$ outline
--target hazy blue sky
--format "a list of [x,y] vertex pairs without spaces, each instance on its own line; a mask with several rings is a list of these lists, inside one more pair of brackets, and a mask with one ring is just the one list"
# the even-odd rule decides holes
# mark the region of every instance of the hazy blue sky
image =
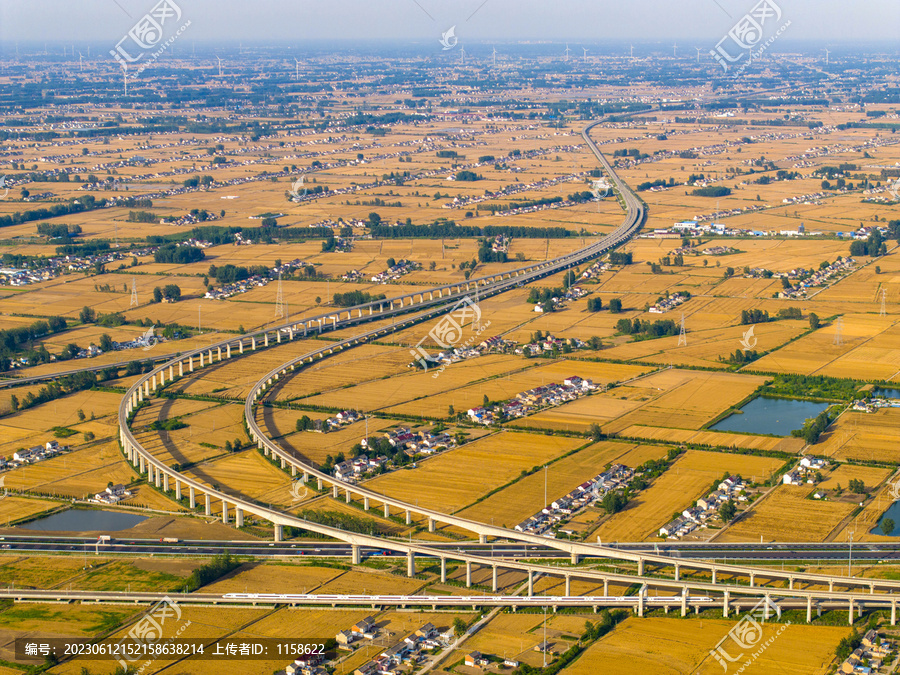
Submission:
[[[455,24],[460,41],[529,41],[543,40],[581,42],[613,40],[644,41],[689,39],[701,47],[717,40],[757,3],[753,0],[476,0],[174,0],[183,10],[182,20],[191,19],[188,40],[210,42],[275,40],[281,42],[315,39],[336,40],[384,39],[417,42],[439,39],[440,33]],[[158,0],[0,0],[0,40],[5,42],[37,40],[77,42],[82,40],[115,42]],[[775,0],[783,11],[782,21],[793,22],[784,39],[820,41],[833,44],[840,41],[876,40],[897,43],[900,26],[900,0]]]

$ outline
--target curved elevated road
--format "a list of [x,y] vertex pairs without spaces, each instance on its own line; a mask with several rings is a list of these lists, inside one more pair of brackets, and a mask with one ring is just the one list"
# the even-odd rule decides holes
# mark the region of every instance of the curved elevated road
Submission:
[[[233,508],[237,525],[242,526],[245,511],[275,524],[276,541],[281,541],[284,525],[320,533],[350,544],[354,563],[359,561],[362,547],[374,547],[406,553],[409,575],[415,574],[415,555],[424,555],[440,559],[442,581],[446,578],[447,558],[466,562],[467,585],[471,585],[471,565],[493,567],[493,588],[497,589],[497,572],[500,567],[527,572],[531,597],[534,577],[547,574],[565,577],[567,593],[571,577],[615,583],[674,590],[686,598],[689,588],[724,593],[724,609],[727,614],[730,594],[805,597],[809,608],[813,598],[858,602],[861,594],[871,602],[890,602],[895,615],[896,600],[875,594],[875,589],[900,591],[900,582],[785,572],[686,560],[662,555],[570,542],[560,542],[478,523],[419,508],[355,485],[347,485],[289,456],[264,436],[256,425],[252,407],[266,389],[301,364],[441,314],[453,306],[445,303],[463,296],[474,285],[484,295],[498,293],[584,262],[628,240],[639,228],[645,216],[643,204],[618,177],[587,134],[595,122],[584,130],[585,139],[611,178],[628,211],[625,222],[611,234],[581,250],[549,262],[475,280],[374,303],[281,326],[274,330],[277,343],[285,332],[291,340],[302,327],[305,335],[311,326],[320,333],[330,318],[334,329],[406,311],[405,299],[410,299],[410,309],[419,295],[418,307],[433,305],[433,309],[327,346],[293,360],[266,374],[252,390],[245,407],[252,437],[267,455],[275,453],[284,468],[290,463],[292,470],[331,485],[335,494],[342,489],[349,500],[353,495],[362,499],[367,509],[371,500],[405,511],[408,522],[412,513],[427,518],[431,530],[437,521],[476,532],[483,542],[488,536],[552,547],[568,552],[575,563],[582,554],[637,562],[638,575],[618,574],[575,568],[564,568],[498,560],[462,552],[449,554],[440,548],[352,533],[316,524],[213,489],[164,465],[137,442],[128,425],[130,416],[153,390],[171,380],[176,366],[182,377],[185,361],[193,372],[193,359],[198,357],[202,368],[205,354],[212,364],[214,349],[220,361],[230,357],[233,344],[243,354],[245,337],[227,341],[181,356],[157,368],[137,381],[128,391],[119,410],[120,439],[126,456],[158,486],[168,491],[170,480],[175,482],[175,498],[181,498],[182,486],[188,487],[192,508],[198,493],[206,498],[206,513],[211,515],[211,499],[221,501],[223,522],[229,522],[229,507]],[[646,562],[661,568],[674,567],[675,579],[656,578],[645,575]],[[683,567],[710,573],[712,582],[682,580],[679,575]],[[748,578],[751,586],[717,583],[717,575]],[[756,584],[757,579],[785,580],[789,588],[760,587]],[[251,349],[257,349],[256,339],[262,336],[263,346],[269,346],[269,330],[250,335]],[[834,592],[834,585],[869,589],[869,593]],[[829,591],[808,589],[813,586],[827,586]],[[806,591],[795,587],[795,583],[807,585]],[[374,304],[379,304],[379,313],[374,312]],[[399,299],[401,308],[393,307]]]

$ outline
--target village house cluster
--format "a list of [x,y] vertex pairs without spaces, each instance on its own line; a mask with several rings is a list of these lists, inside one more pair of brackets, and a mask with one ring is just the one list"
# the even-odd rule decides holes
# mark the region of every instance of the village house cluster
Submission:
[[574,400],[598,388],[590,379],[584,379],[578,376],[573,376],[565,379],[562,383],[553,383],[534,388],[517,394],[515,399],[499,403],[494,410],[481,406],[470,409],[466,412],[470,420],[479,424],[490,425],[494,423],[497,417],[495,413],[498,408],[506,418],[523,417],[545,407],[557,405]]
[[[426,430],[415,432],[406,427],[400,427],[385,434],[384,437],[393,448],[403,451],[406,456],[429,455],[456,447],[456,441],[445,431],[434,433]],[[364,453],[356,457],[336,464],[333,471],[335,478],[345,482],[355,482],[368,473],[379,469],[388,467],[389,458],[383,455],[367,457]],[[359,442],[363,448],[368,449],[369,445],[366,437]]]
[[[626,487],[634,476],[634,470],[621,464],[614,464],[610,468],[578,486],[566,495],[557,499],[537,513],[515,526],[515,530],[520,532],[555,537],[554,526],[564,522],[589,505],[601,500],[609,491]],[[564,535],[572,532],[560,529]]]
[[859,399],[854,401],[851,408],[856,411],[869,413],[874,412],[881,408],[895,408],[900,407],[900,399],[879,397],[875,397],[868,399]]
[[534,312],[557,311],[563,308],[568,301],[576,300],[587,295],[587,291],[577,286],[571,286],[561,297],[552,297],[549,302],[551,303],[552,307],[545,306],[545,303],[537,303],[534,308]]
[[689,534],[698,528],[706,528],[708,521],[718,516],[718,511],[721,505],[730,500],[736,504],[749,501],[744,491],[746,486],[742,478],[738,476],[730,476],[718,484],[717,489],[708,495],[698,500],[696,506],[687,508],[676,518],[659,529],[659,536],[668,538],[679,539]]
[[401,259],[394,265],[390,267],[386,270],[371,277],[370,281],[378,283],[387,283],[392,280],[397,280],[402,276],[421,268],[421,264],[404,259]]
[[[414,667],[425,659],[423,652],[447,646],[454,635],[450,632],[440,635],[437,627],[428,622],[396,644],[382,651],[376,658],[361,665],[354,671],[354,675],[392,675],[406,670],[405,666]],[[372,617],[367,617],[347,630],[339,632],[336,637],[339,648],[352,650],[354,642],[362,640],[372,640],[378,637],[378,629]]]
[[112,505],[124,500],[128,499],[132,496],[132,492],[126,489],[123,484],[109,485],[104,491],[96,494],[89,500],[95,503]]
[[823,268],[817,270],[798,268],[792,270],[785,275],[789,279],[794,279],[798,281],[778,294],[780,298],[793,298],[806,297],[808,289],[823,286],[836,277],[843,276],[852,271],[856,266],[855,260],[850,257],[838,257],[836,261]]
[[[539,341],[528,343],[515,348],[514,352],[518,355],[523,355],[527,353],[532,356],[538,355],[547,352],[551,352],[555,349],[561,351],[566,343],[566,339],[556,337],[552,335],[547,335]],[[570,345],[576,348],[586,347],[586,343],[576,338],[568,340]]]
[[238,294],[244,293],[258,287],[264,287],[274,279],[278,277],[279,273],[287,273],[305,266],[309,264],[299,259],[295,259],[277,267],[271,268],[267,275],[254,275],[242,280],[227,284],[219,288],[210,290],[205,293],[204,297],[208,299],[218,299],[223,300]]
[[[795,485],[814,484],[818,482],[817,473],[827,468],[828,464],[826,460],[820,458],[809,456],[803,456],[796,467],[784,474],[782,478],[782,483],[786,485]],[[820,498],[824,496],[817,493],[815,498]]]
[[862,638],[860,646],[855,650],[848,657],[838,668],[837,672],[842,675],[873,675],[883,672],[893,672],[893,668],[883,671],[881,667],[888,667],[890,658],[895,654],[893,641],[879,636],[875,629],[869,629]]
[[61,446],[55,439],[47,442],[44,446],[39,445],[28,448],[21,448],[14,452],[11,459],[5,458],[0,459],[0,470],[9,470],[17,468],[24,465],[33,464],[48,459],[68,450],[68,446]]
[[158,247],[146,247],[142,249],[106,251],[93,255],[85,256],[67,255],[48,258],[42,266],[25,268],[7,267],[0,268],[0,285],[23,286],[56,278],[66,273],[92,271],[98,264],[105,265],[128,258],[152,255]]
[[649,312],[659,314],[664,313],[680,305],[689,299],[690,295],[687,293],[677,292],[672,294],[668,297],[661,300],[649,308]]

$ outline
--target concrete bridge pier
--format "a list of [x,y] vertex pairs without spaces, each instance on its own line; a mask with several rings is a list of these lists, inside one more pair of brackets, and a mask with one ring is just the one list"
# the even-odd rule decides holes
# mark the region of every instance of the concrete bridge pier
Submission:
[[275,542],[283,542],[283,525],[275,524],[274,527],[274,536]]
[[359,565],[361,561],[361,557],[360,548],[358,545],[351,545],[352,559],[352,564]]
[[564,593],[566,597],[571,597],[571,576],[566,574],[565,579],[565,593]]
[[384,513],[384,517],[387,518],[390,516],[390,507],[388,503],[383,504]]
[[189,502],[191,510],[196,508],[196,500],[195,489],[193,486],[189,486]]
[[687,597],[688,591],[687,587],[682,587],[681,604],[681,616],[685,617],[687,613]]
[[338,499],[339,493],[338,487],[336,484],[332,486],[333,499]]
[[432,533],[435,531],[435,522],[433,518],[429,517],[428,520],[428,531]]
[[528,597],[533,597],[534,593],[534,578],[533,571],[529,569],[528,572],[528,588],[527,593]]
[[182,497],[181,484],[181,482],[176,479],[175,482],[175,495],[176,501],[180,501]]
[[211,516],[211,501],[210,496],[209,494],[205,494],[205,515],[207,516]]
[[446,560],[445,556],[440,558],[441,579],[441,583],[446,583]]
[[466,561],[466,588],[470,588],[472,584],[472,565],[470,561]]
[[164,492],[168,493],[169,489],[169,475],[167,474],[163,474],[163,488]]
[[730,593],[726,590],[723,597],[723,617],[728,619],[729,613],[729,603]]
[[812,597],[807,595],[807,605],[806,622],[811,624],[812,616]]
[[496,593],[498,589],[498,568],[495,564],[492,569],[492,591]]
[[364,496],[363,501],[363,506],[365,511],[368,511],[370,507],[369,498],[368,496]]
[[407,555],[407,577],[414,577],[416,573],[415,562],[415,554],[413,551],[409,551]]
[[674,565],[675,573],[675,581],[680,581],[680,565],[676,564]]
[[345,502],[350,504],[351,500],[351,493],[348,488],[348,490],[345,490]]
[[854,602],[852,598],[849,600],[848,623],[852,626],[854,619]]
[[228,509],[228,504],[223,498],[222,502],[222,520],[223,524],[227,524],[229,522]]
[[411,525],[411,513],[408,509],[405,512],[405,521],[407,525]]
[[235,524],[237,528],[242,528],[244,525],[244,513],[242,509],[235,507]]
[[479,543],[482,544],[486,544],[487,542],[487,535],[483,534],[479,534]]
[[323,488],[323,482],[321,477],[317,477],[317,489],[321,491]]
[[897,613],[897,605],[896,600],[892,600],[891,607],[891,625],[894,626],[896,625]]

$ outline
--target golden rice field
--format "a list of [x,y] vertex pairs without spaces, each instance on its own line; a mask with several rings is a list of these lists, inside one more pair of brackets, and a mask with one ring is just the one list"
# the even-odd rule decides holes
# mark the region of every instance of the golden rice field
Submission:
[[773,450],[792,453],[799,452],[806,443],[800,438],[782,438],[713,431],[695,431],[687,429],[664,428],[639,425],[633,425],[618,432],[619,436],[625,438],[639,438],[651,441],[663,441],[671,443],[689,443],[716,447]]
[[609,441],[602,441],[550,465],[546,471],[547,503],[544,502],[545,471],[539,471],[522,479],[473,506],[465,509],[457,514],[466,518],[511,528],[542,509],[545,505],[566,494],[579,485],[595,476],[611,463],[620,463],[634,468],[649,460],[664,457],[668,451],[666,447]]
[[137,474],[128,464],[118,447],[117,442],[108,441],[63,454],[31,465],[24,465],[5,473],[5,488],[20,489],[66,497],[70,497],[82,499],[104,490],[109,482],[129,484]]
[[806,498],[812,491],[812,487],[804,486],[779,485],[771,493],[756,504],[745,516],[722,532],[716,540],[721,542],[744,541],[763,541],[823,542],[854,509],[854,503],[815,500]]
[[8,495],[0,498],[0,524],[8,526],[8,524],[24,518],[30,518],[56,508],[60,506],[59,502],[35,498],[17,497]]
[[[576,661],[561,672],[567,675],[592,675],[599,672],[615,675],[625,675],[640,671],[663,675],[690,673],[713,675],[721,672],[721,666],[709,653],[734,625],[734,621],[709,619],[687,621],[665,618],[628,618],[613,631],[593,645]],[[793,675],[817,675],[826,672],[838,642],[847,635],[846,627],[811,626],[792,624],[783,630],[746,672],[753,673],[789,673]],[[770,623],[763,627],[763,641],[774,637],[784,624]],[[723,647],[734,656],[741,651],[728,639]]]
[[283,592],[285,588],[299,589],[295,592],[309,592],[343,573],[339,569],[272,562],[251,562],[243,565],[233,572],[205,586],[203,592],[216,593],[232,593],[255,592],[264,593]]
[[[524,365],[517,357],[501,355],[489,355],[453,364],[437,378],[433,377],[433,372],[415,372],[411,369],[405,373],[388,379],[371,381],[353,387],[336,389],[320,395],[302,399],[304,404],[343,408],[351,404],[358,409],[408,412],[406,404],[412,403],[413,410],[417,403],[416,399],[429,399],[443,392],[464,387],[473,381],[505,374]],[[446,416],[448,410],[445,406],[437,415]],[[458,410],[462,410],[463,401],[460,401]]]
[[703,495],[724,473],[739,474],[746,479],[760,481],[768,478],[772,472],[784,463],[780,460],[771,458],[692,450],[688,450],[663,474],[646,489],[633,498],[625,508],[600,525],[594,533],[604,541],[639,541],[656,537],[659,529],[673,518],[674,513],[682,511]]
[[[642,403],[604,426],[606,433],[616,433],[633,425],[698,429],[717,415],[745,399],[765,382],[765,378],[732,373],[695,372],[672,369],[652,374],[620,388],[612,390],[608,395],[633,401],[637,398]],[[596,397],[583,400],[592,401]]]
[[[575,375],[592,380],[600,386],[637,377],[651,369],[647,367],[566,360],[544,364],[541,360],[516,360],[509,363],[506,377],[488,372],[480,373],[474,368],[479,362],[492,357],[482,357],[466,362],[452,364],[434,381],[438,386],[444,378],[454,379],[445,383],[446,389],[426,397],[419,397],[388,409],[392,412],[440,417],[447,415],[450,405],[458,412],[464,412],[471,408],[482,405],[485,396],[494,401],[513,399],[519,393],[545,384],[560,383],[568,377]],[[567,416],[557,422],[553,417],[548,424],[532,424],[532,416],[514,422],[515,426],[580,430],[586,430],[592,423],[579,418],[572,424]],[[477,380],[470,384],[462,384],[452,370],[470,363],[474,365],[468,372],[469,380]],[[550,415],[563,408],[555,408],[539,415]],[[567,404],[567,406],[594,398],[590,397]],[[426,376],[418,374],[419,381]]]
[[481,495],[514,479],[523,471],[544,463],[583,444],[583,440],[510,432],[500,432],[419,463],[418,468],[394,471],[367,482],[367,487],[387,495],[424,507],[451,513],[466,506]]
[[[181,613],[168,616],[162,629],[174,635],[182,626],[186,626],[178,637],[186,639],[208,639],[228,636],[240,629],[252,625],[271,614],[271,610],[221,607],[179,607]],[[52,668],[54,674],[78,675],[84,666],[92,672],[111,672],[115,663],[110,664],[109,660],[91,660],[83,658],[78,658]],[[178,662],[179,671],[187,673],[209,673],[214,662],[187,660]],[[258,670],[250,670],[243,668],[245,663],[267,665],[269,674],[275,666],[273,661],[262,661],[242,662],[242,671],[263,674]],[[111,641],[115,641],[126,636],[131,627],[130,623],[109,636]],[[123,611],[125,618],[130,614],[141,615],[146,611],[146,607],[133,608],[127,614]],[[138,667],[147,661],[138,661]],[[158,665],[166,665],[165,661]]]
[[842,464],[826,475],[828,476],[816,487],[826,490],[834,489],[838,484],[846,489],[850,480],[860,480],[870,489],[879,485],[891,475],[893,471],[885,468],[861,466],[848,464]]
[[[50,556],[24,557],[11,556],[0,558],[0,585],[46,589],[53,588],[73,577],[80,576],[83,572],[84,560],[76,557]],[[108,559],[95,557],[92,563],[108,563]],[[4,503],[11,498],[4,498]]]
[[836,344],[837,334],[836,321],[826,323],[818,330],[753,363],[754,369],[776,372],[791,372],[861,379],[892,380],[900,373],[900,325],[896,325],[896,318],[890,317],[881,318],[875,314],[867,315],[844,313],[842,318],[841,344]]
[[[223,453],[226,441],[230,442],[239,439],[246,443],[248,439],[242,425],[243,407],[235,403],[220,404],[203,401],[191,401],[183,399],[153,399],[153,403],[139,411],[132,425],[136,439],[151,453],[166,464],[186,464],[200,462]],[[179,415],[187,427],[169,431],[148,429],[147,425],[159,419],[168,419]],[[215,447],[201,446],[203,442]]]
[[897,449],[900,442],[900,409],[884,408],[872,413],[863,413],[852,411],[846,411],[833,423],[815,446],[815,453],[839,460],[852,459],[896,463],[900,460],[900,454]]
[[269,462],[254,448],[194,466],[181,473],[211,486],[219,486],[218,489],[228,494],[248,497],[283,508],[291,503],[290,476]]

